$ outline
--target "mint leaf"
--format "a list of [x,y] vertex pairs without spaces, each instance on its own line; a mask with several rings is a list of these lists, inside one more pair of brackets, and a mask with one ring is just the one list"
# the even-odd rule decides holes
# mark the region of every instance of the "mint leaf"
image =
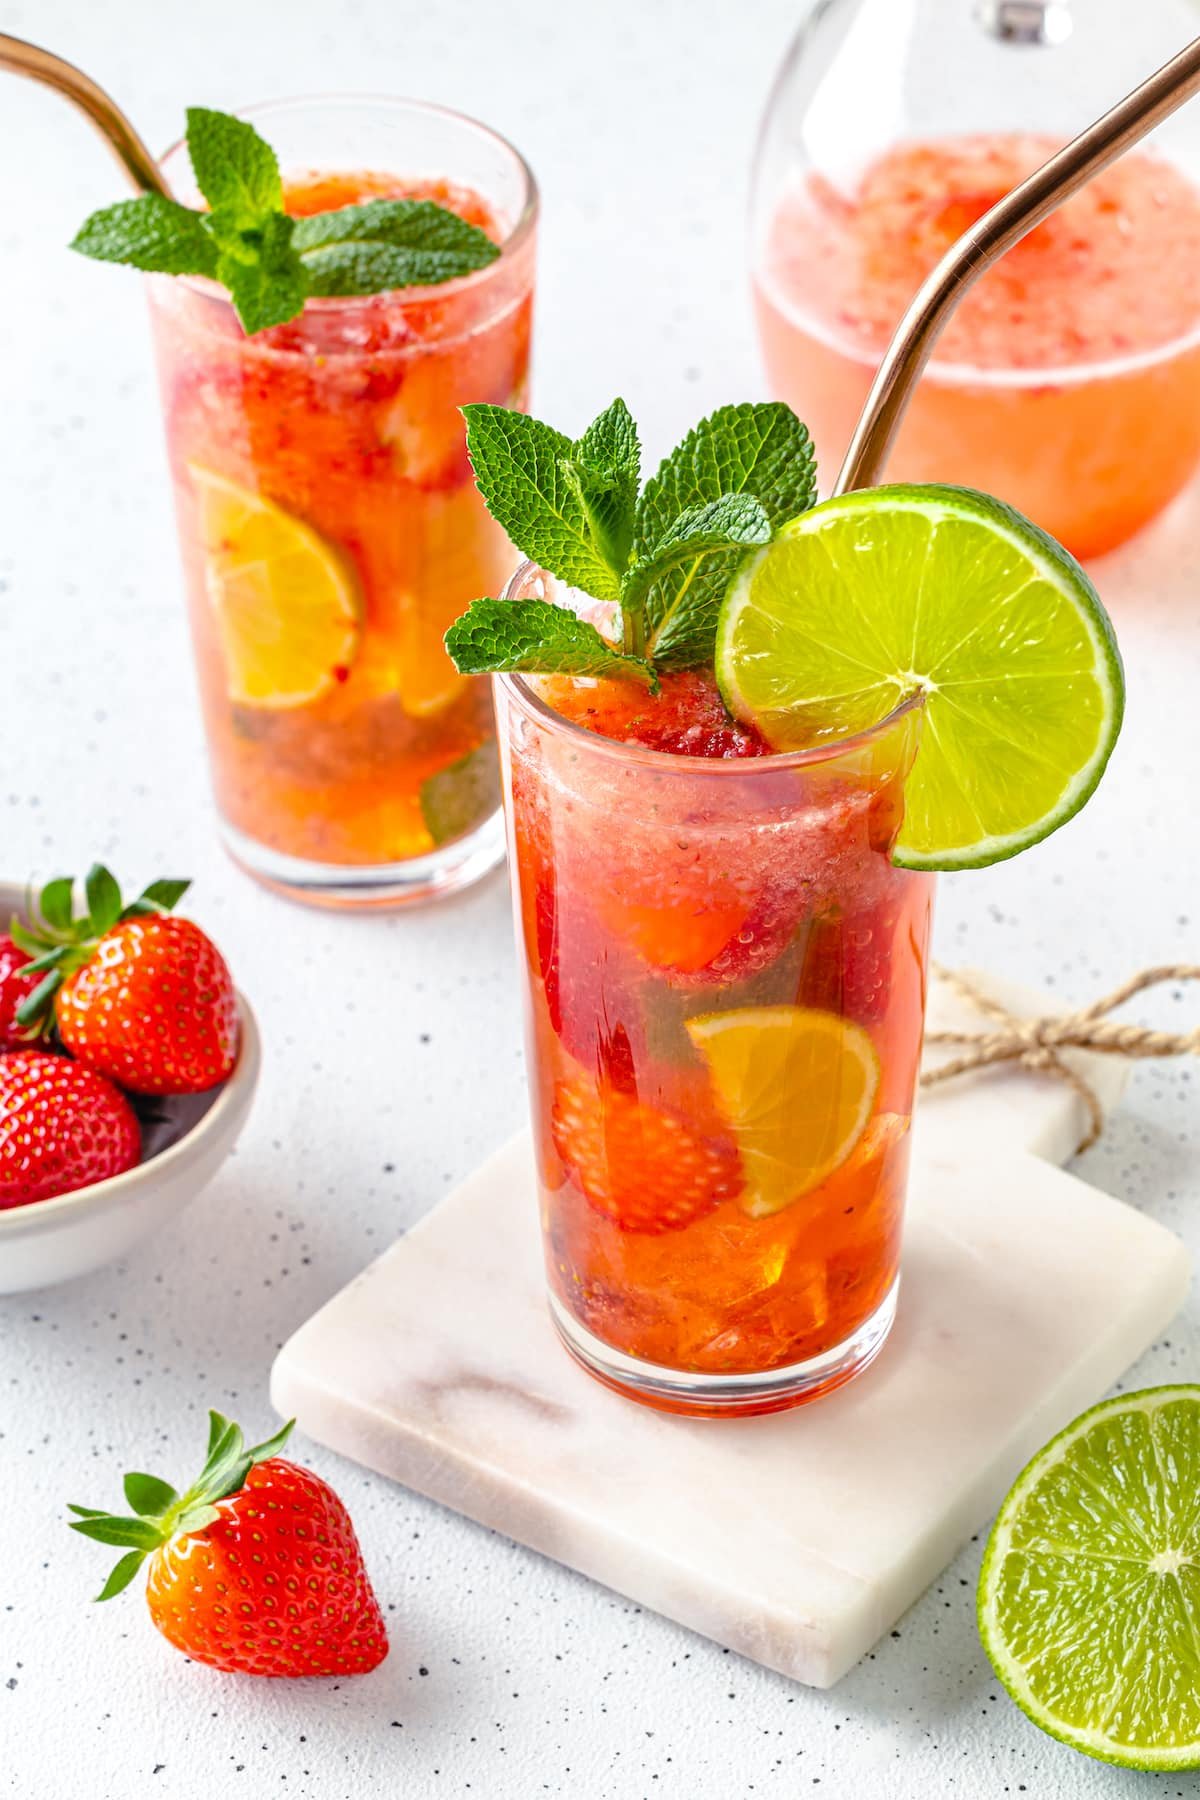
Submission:
[[486,233],[449,210],[426,200],[377,200],[296,220],[293,243],[303,262],[311,294],[328,296],[365,294],[412,285],[433,285],[477,271],[495,261],[501,250]]
[[594,521],[595,494],[585,497],[585,484],[575,464],[575,446],[562,434],[524,414],[487,404],[473,404],[462,408],[467,422],[467,447],[479,490],[490,512],[522,552],[561,579],[602,600],[617,600],[623,568],[610,560],[605,533]]
[[771,524],[761,503],[749,494],[729,494],[683,511],[667,530],[652,551],[628,570],[622,585],[622,607],[635,608],[654,585],[679,568],[686,568],[694,572],[704,568],[704,558],[715,552],[744,549],[765,544],[771,538]]
[[247,122],[218,111],[194,107],[188,109],[186,139],[190,159],[199,189],[213,211],[223,211],[238,225],[251,226],[283,208],[282,182],[275,152]]
[[[736,493],[749,493],[759,501],[773,530],[813,504],[816,494],[814,459],[809,433],[790,408],[780,402],[725,406],[700,423],[666,459],[644,489],[637,507],[633,545],[635,561],[643,564],[679,516],[690,508]],[[733,551],[677,564],[652,587],[645,598],[644,619],[647,654],[661,667],[691,667],[706,660],[711,655],[717,612],[742,553]]]
[[616,570],[624,570],[629,560],[640,473],[640,447],[635,424],[624,401],[619,398],[590,425],[575,445],[562,473],[575,490],[606,561]]
[[575,445],[575,458],[580,465],[593,470],[619,474],[627,481],[631,505],[636,501],[640,471],[640,447],[636,425],[626,403],[618,397],[589,426]]
[[282,213],[269,214],[261,226],[237,231],[221,229],[221,248],[216,277],[228,288],[245,331],[249,334],[289,320],[301,312],[308,292],[304,269],[291,243],[295,221]]
[[654,691],[658,686],[652,670],[642,659],[625,656],[613,648],[594,627],[571,612],[543,600],[505,601],[484,598],[476,600],[446,633],[445,647],[460,674],[503,672],[558,673],[589,677],[621,677],[634,679]]
[[149,194],[96,211],[86,220],[69,247],[91,258],[129,265],[146,272],[211,276],[216,272],[217,250],[201,215],[163,196]]

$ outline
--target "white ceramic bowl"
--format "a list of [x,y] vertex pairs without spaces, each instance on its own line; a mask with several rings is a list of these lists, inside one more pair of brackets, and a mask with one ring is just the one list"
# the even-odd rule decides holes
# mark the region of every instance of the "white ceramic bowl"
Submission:
[[[17,1292],[65,1281],[88,1273],[116,1259],[182,1209],[209,1182],[237,1140],[255,1093],[261,1060],[260,1041],[254,1016],[246,999],[239,992],[240,1044],[238,1060],[227,1081],[209,1094],[190,1097],[187,1105],[198,1114],[174,1140],[128,1172],[56,1198],[0,1211],[0,1294]],[[5,930],[12,913],[23,914],[25,889],[0,881],[0,931]]]

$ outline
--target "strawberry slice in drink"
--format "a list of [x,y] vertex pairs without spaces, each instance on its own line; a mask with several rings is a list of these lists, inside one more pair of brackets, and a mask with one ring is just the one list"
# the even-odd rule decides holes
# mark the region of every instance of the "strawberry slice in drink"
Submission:
[[595,918],[582,904],[563,905],[564,895],[546,875],[536,881],[533,903],[536,962],[550,1026],[577,1064],[621,1092],[635,1090],[638,1070],[646,1053],[646,1034],[631,961],[609,942]]
[[737,1155],[728,1139],[703,1135],[694,1117],[684,1117],[582,1077],[555,1084],[551,1128],[558,1155],[592,1207],[625,1232],[656,1234],[681,1229],[700,1219],[737,1193],[742,1183]]

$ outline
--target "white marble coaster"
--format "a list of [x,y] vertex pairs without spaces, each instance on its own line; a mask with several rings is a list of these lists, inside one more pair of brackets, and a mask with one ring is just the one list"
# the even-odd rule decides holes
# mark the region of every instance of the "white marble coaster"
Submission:
[[[1042,1159],[1068,1156],[1080,1133],[1079,1103],[1070,1090],[1032,1076],[994,1072],[934,1091],[924,1101],[916,1139],[898,1324],[874,1368],[830,1398],[788,1414],[736,1422],[687,1421],[655,1413],[610,1393],[577,1368],[558,1343],[545,1308],[530,1141],[524,1133],[500,1151],[293,1337],[274,1364],[274,1404],[323,1443],[549,1555],[749,1657],[817,1687],[832,1684],[887,1630],[989,1514],[1026,1457],[1084,1406],[1099,1398],[1172,1317],[1188,1285],[1188,1255],[1171,1233]],[[1080,1058],[1109,1107],[1120,1097],[1121,1072],[1110,1060]],[[1032,997],[991,986],[1020,1011]],[[964,1016],[942,998],[938,1019]]]

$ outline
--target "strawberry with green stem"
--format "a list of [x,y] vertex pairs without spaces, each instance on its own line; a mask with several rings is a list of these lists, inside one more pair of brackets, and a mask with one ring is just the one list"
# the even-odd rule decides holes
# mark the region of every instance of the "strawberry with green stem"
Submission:
[[389,1652],[385,1625],[346,1507],[323,1479],[279,1455],[294,1427],[291,1421],[261,1445],[246,1447],[240,1427],[213,1410],[205,1466],[199,1478],[182,1494],[158,1477],[138,1472],[125,1475],[124,1489],[132,1517],[72,1504],[71,1528],[92,1539],[124,1550],[96,1599],[108,1600],[128,1587],[149,1557],[146,1597],[151,1616],[160,1633],[192,1659],[223,1670],[278,1677],[361,1674],[377,1666]]
[[38,985],[16,1010],[20,1026],[46,1037],[55,1025],[63,1045],[81,1062],[136,1094],[177,1094],[206,1091],[226,1079],[236,1062],[238,1039],[237,1000],[229,969],[215,945],[196,924],[171,912],[190,884],[186,881],[159,879],[126,905],[117,881],[103,865],[95,864],[85,880],[87,911],[75,915],[72,878],[60,877],[42,889],[31,925],[14,920],[10,928],[14,943],[33,958],[21,973],[41,976]]

